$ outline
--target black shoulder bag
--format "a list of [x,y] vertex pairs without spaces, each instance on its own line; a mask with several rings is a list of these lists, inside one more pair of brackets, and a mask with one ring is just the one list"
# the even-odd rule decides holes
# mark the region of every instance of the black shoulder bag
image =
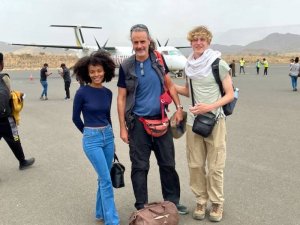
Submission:
[[[206,138],[207,137],[211,134],[213,129],[216,122],[216,116],[212,112],[208,112],[206,113],[197,115],[194,121],[192,129],[193,132],[202,136]],[[190,78],[190,83],[192,100],[192,104],[194,107],[195,103],[194,96],[193,92],[192,81]]]
[[112,184],[114,188],[120,188],[125,186],[124,179],[125,166],[119,162],[119,160],[116,154],[114,154],[114,159],[110,173],[111,177]]

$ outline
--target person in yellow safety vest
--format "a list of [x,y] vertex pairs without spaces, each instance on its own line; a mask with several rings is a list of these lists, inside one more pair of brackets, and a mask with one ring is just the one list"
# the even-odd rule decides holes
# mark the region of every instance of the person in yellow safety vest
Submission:
[[264,75],[266,75],[266,77],[268,73],[268,69],[269,65],[268,62],[264,57],[263,59],[264,71]]
[[242,70],[245,75],[245,68],[244,70],[245,61],[242,57],[239,62],[240,64],[240,75]]
[[257,75],[259,75],[259,72],[261,64],[259,59],[257,59],[256,63],[256,67]]

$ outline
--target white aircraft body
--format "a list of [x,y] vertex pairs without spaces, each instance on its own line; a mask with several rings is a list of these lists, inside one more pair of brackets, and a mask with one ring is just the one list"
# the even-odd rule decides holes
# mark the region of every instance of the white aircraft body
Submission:
[[[131,47],[123,47],[119,46],[113,47],[106,47],[107,42],[101,47],[95,37],[95,40],[98,46],[88,46],[85,44],[81,29],[83,28],[98,29],[102,29],[101,27],[83,26],[75,25],[77,26],[69,25],[49,25],[52,27],[56,27],[73,28],[74,30],[76,42],[76,46],[62,45],[54,45],[32,44],[22,44],[12,43],[12,45],[30,46],[34,47],[53,48],[63,48],[67,50],[72,49],[78,50],[78,57],[82,57],[88,55],[92,52],[97,50],[102,49],[106,50],[110,52],[113,59],[118,68],[123,61],[123,60],[129,57],[134,53]],[[160,46],[156,49],[163,55],[170,72],[175,73],[176,77],[181,76],[185,65],[187,60],[185,56],[175,47],[170,46],[166,46],[167,44],[166,42],[165,46]],[[159,46],[161,44],[158,42]]]

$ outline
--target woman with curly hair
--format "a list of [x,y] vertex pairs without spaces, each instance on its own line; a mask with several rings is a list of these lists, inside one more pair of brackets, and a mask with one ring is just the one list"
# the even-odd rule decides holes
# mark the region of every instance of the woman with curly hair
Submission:
[[[114,155],[114,138],[111,120],[111,112],[112,92],[102,84],[111,81],[114,76],[115,69],[115,65],[109,54],[104,51],[97,51],[88,56],[82,58],[74,65],[74,72],[76,76],[86,84],[86,85],[76,91],[73,106],[73,114],[72,118],[75,125],[83,134],[83,149],[88,159],[89,159],[98,175],[98,187],[96,201],[96,220],[103,220],[105,225],[117,225],[120,223],[118,214],[115,206],[114,199],[113,189],[110,176],[110,171]],[[84,123],[80,118],[82,112]]]

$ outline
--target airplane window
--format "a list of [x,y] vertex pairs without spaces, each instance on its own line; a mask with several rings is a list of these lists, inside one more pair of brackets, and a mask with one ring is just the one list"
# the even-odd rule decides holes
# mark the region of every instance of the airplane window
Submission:
[[162,51],[161,53],[164,55],[169,55],[168,51]]

